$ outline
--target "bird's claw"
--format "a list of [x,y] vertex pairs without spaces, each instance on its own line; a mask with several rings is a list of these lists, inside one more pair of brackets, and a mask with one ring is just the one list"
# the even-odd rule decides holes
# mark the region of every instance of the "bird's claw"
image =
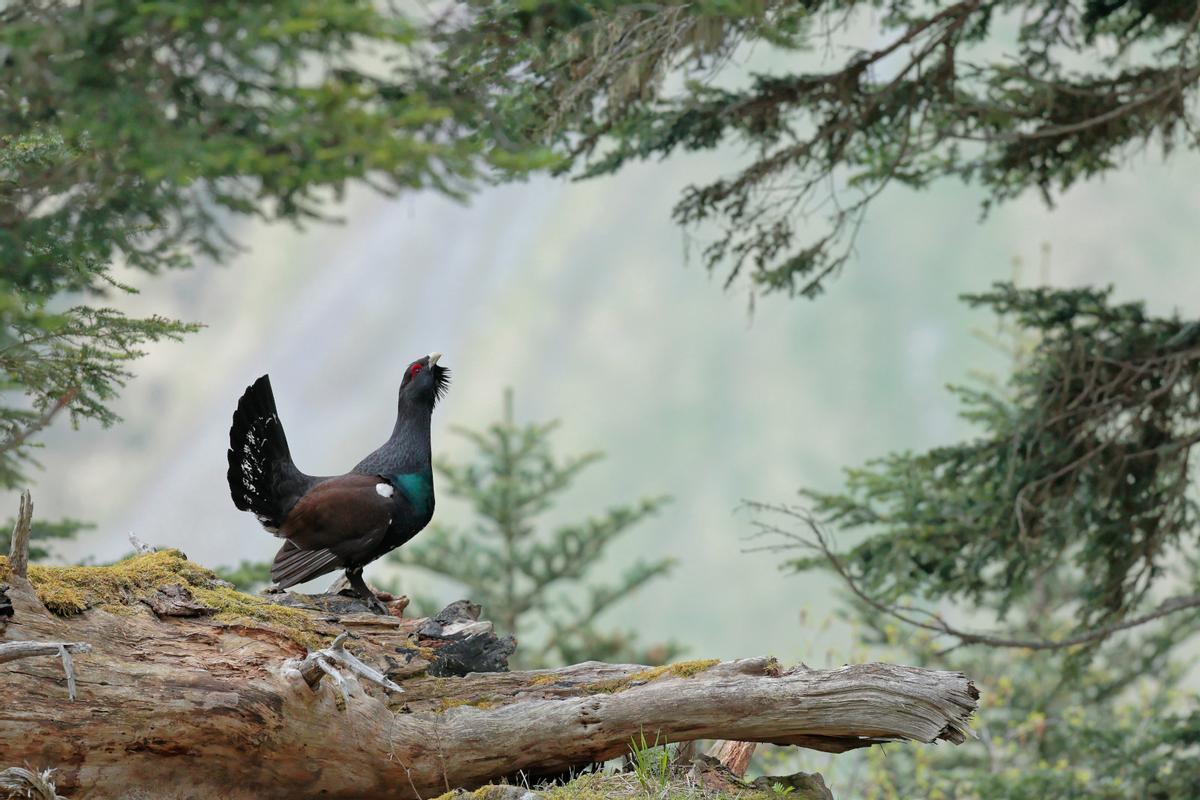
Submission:
[[345,576],[351,591],[374,613],[384,615],[390,615],[390,611],[367,585],[363,579],[361,569],[346,571]]
[[375,613],[383,615],[391,615],[390,609],[371,592],[369,599],[364,598],[364,601],[368,607]]

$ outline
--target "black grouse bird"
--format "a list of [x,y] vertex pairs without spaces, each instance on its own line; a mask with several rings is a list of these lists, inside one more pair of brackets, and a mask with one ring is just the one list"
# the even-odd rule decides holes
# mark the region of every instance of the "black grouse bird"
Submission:
[[274,559],[270,576],[282,589],[342,568],[354,592],[376,611],[387,611],[366,585],[362,576],[364,566],[408,541],[430,522],[434,508],[430,431],[432,409],[448,389],[449,371],[437,364],[441,353],[433,353],[408,365],[399,389],[397,419],[390,438],[343,476],[317,478],[300,472],[293,462],[266,374],[249,386],[239,402],[230,431],[228,482],[236,508],[253,512],[266,530],[285,540]]

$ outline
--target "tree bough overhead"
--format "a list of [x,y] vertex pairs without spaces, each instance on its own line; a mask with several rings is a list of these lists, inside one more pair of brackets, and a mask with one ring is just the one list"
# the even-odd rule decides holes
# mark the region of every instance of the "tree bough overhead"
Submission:
[[117,420],[109,405],[131,375],[129,367],[148,343],[183,336],[198,327],[158,316],[129,318],[110,299],[134,290],[114,273],[115,265],[150,274],[190,266],[199,258],[220,259],[237,249],[228,225],[238,215],[301,223],[330,216],[329,204],[355,182],[389,193],[426,187],[458,197],[488,177],[537,164],[538,154],[507,152],[465,115],[462,100],[446,94],[436,101],[415,87],[409,73],[425,45],[416,21],[370,0],[334,0],[317,4],[292,0],[215,4],[137,4],[101,0],[85,3],[0,3],[0,61],[5,77],[0,109],[0,489],[25,485],[38,433],[58,417],[109,424]]
[[[1047,200],[1081,180],[1113,169],[1146,146],[1197,148],[1195,104],[1200,78],[1200,8],[1192,2],[1141,0],[914,2],[910,0],[784,2],[780,0],[657,4],[563,0],[543,4],[474,2],[469,26],[449,26],[444,35],[451,44],[443,80],[469,83],[511,127],[510,137],[553,143],[584,177],[613,172],[630,162],[735,143],[751,153],[750,164],[724,178],[687,188],[674,209],[675,220],[711,237],[702,255],[709,268],[723,270],[728,282],[747,277],[756,291],[814,296],[850,255],[855,233],[872,199],[892,182],[920,188],[940,178],[957,178],[985,189],[985,208],[1033,188]],[[756,53],[747,74],[729,62],[752,47]],[[831,55],[816,67],[801,54],[807,50]],[[805,221],[824,217],[826,222],[806,231]]]
[[[506,672],[514,641],[498,638],[471,603],[456,603],[431,619],[372,614],[361,601],[334,595],[287,595],[271,600],[239,593],[174,550],[141,554],[111,567],[28,567],[27,576],[0,559],[11,614],[0,617],[0,748],[5,760],[34,770],[52,767],[59,790],[81,790],[95,798],[122,797],[143,789],[162,799],[212,793],[231,798],[291,798],[299,792],[332,797],[393,797],[411,800],[518,775],[536,780],[624,754],[637,732],[654,731],[666,742],[710,738],[771,742],[839,752],[894,740],[963,742],[979,694],[964,674],[876,663],[829,670],[783,669],[772,659],[702,660],[657,667],[589,662],[559,669]],[[46,657],[69,648],[77,655],[61,664]]]

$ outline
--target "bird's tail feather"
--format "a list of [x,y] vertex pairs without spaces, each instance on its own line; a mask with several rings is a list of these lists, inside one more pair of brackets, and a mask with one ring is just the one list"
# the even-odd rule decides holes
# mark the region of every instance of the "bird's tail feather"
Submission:
[[228,452],[228,481],[233,500],[237,508],[255,513],[264,526],[273,531],[279,527],[291,506],[303,491],[306,476],[299,472],[292,461],[287,441],[278,414],[268,376],[264,375],[247,388],[238,404],[230,431],[230,448]]

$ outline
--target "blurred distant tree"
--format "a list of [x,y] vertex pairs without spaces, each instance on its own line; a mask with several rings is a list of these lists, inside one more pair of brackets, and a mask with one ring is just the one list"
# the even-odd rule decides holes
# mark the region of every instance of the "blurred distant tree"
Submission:
[[[1010,382],[981,389],[955,388],[979,434],[964,442],[917,454],[899,453],[850,471],[842,493],[802,492],[816,516],[792,506],[764,507],[760,525],[813,554],[789,563],[795,569],[829,568],[849,588],[874,643],[894,647],[924,664],[963,670],[984,683],[979,743],[936,756],[904,748],[872,763],[873,796],[1005,798],[1191,798],[1200,784],[1200,704],[1188,651],[1200,637],[1200,537],[1193,453],[1200,440],[1200,322],[1149,316],[1140,304],[1113,304],[1106,291],[1023,289],[1002,285],[966,301],[994,309],[1015,324],[1019,346]],[[838,549],[823,524],[867,532],[847,549]]]
[[191,266],[197,256],[218,260],[235,249],[226,227],[238,215],[299,222],[325,218],[328,200],[340,197],[348,181],[360,181],[386,193],[429,186],[458,197],[490,170],[496,175],[540,163],[538,153],[508,151],[450,94],[434,99],[414,88],[409,75],[424,53],[420,30],[398,12],[372,0],[232,2],[141,2],[97,1],[0,3],[0,443],[0,489],[26,484],[37,436],[57,415],[109,425],[117,420],[109,405],[130,375],[129,366],[148,342],[180,337],[197,327],[161,317],[132,318],[111,307],[111,296],[133,291],[129,276]]
[[[88,523],[77,520],[68,519],[49,522],[44,522],[34,518],[31,529],[31,544],[29,550],[29,559],[34,560],[46,558],[50,554],[45,545],[51,540],[72,538],[78,531],[93,527]],[[10,549],[12,532],[14,527],[15,519],[10,519],[0,524],[0,554],[7,554]]]
[[[1117,167],[1154,142],[1165,152],[1200,145],[1195,113],[1200,74],[1200,5],[1190,0],[961,0],[954,2],[819,0],[701,0],[650,4],[625,0],[546,0],[538,3],[471,0],[468,15],[449,16],[441,36],[450,44],[441,79],[481,98],[509,126],[508,139],[549,142],[568,158],[577,176],[607,175],[634,161],[732,145],[748,154],[747,164],[734,174],[686,189],[674,210],[676,220],[711,238],[702,255],[709,269],[723,269],[728,282],[745,277],[755,292],[815,295],[847,259],[870,201],[892,182],[918,188],[947,176],[984,187],[987,207],[1034,188],[1048,201],[1078,181]],[[752,53],[762,72],[746,72],[738,57]],[[813,216],[827,221],[809,235],[801,227]],[[828,55],[822,66],[811,53]]]
[[461,465],[442,458],[435,463],[443,493],[469,501],[477,520],[466,530],[437,523],[390,557],[394,562],[420,568],[460,584],[504,633],[519,635],[521,644],[515,657],[524,666],[556,665],[594,659],[656,664],[665,662],[680,651],[670,644],[638,649],[633,631],[601,631],[598,618],[638,589],[671,569],[674,560],[637,561],[613,586],[590,585],[583,605],[563,589],[578,589],[593,572],[609,544],[667,503],[666,497],[647,498],[632,506],[609,507],[601,516],[547,530],[535,522],[571,484],[579,473],[601,457],[597,452],[560,460],[551,451],[550,436],[558,423],[519,425],[514,422],[512,396],[505,394],[504,418],[484,431],[456,429],[477,448],[478,460]]
[[241,591],[250,592],[256,591],[271,583],[270,572],[270,562],[255,562],[242,559],[236,567],[219,567],[213,570],[220,578],[231,583]]

